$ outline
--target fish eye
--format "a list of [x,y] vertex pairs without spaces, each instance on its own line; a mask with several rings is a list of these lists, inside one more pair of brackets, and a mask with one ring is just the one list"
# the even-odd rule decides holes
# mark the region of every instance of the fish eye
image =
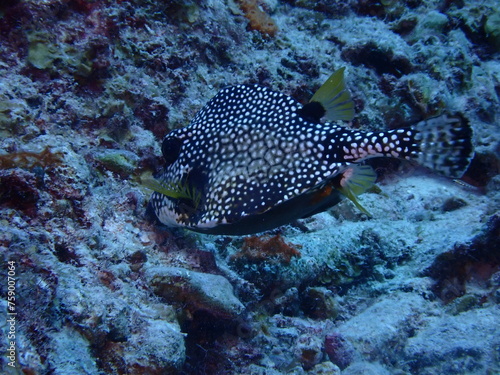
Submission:
[[172,137],[167,136],[163,141],[162,146],[162,153],[167,165],[173,164],[179,157],[182,145],[182,141],[178,138]]

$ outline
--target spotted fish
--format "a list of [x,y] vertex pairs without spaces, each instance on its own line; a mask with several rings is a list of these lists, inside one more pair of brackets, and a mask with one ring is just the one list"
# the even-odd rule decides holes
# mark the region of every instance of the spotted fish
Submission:
[[444,115],[420,122],[412,127],[381,132],[365,132],[349,129],[332,121],[353,119],[354,105],[344,83],[343,68],[334,73],[306,105],[302,105],[292,98],[264,87],[253,85],[240,85],[224,88],[199,111],[188,126],[171,132],[163,139],[162,150],[166,165],[160,178],[147,184],[154,190],[150,204],[159,220],[164,224],[212,234],[244,235],[264,231],[325,210],[347,196],[364,212],[356,197],[374,185],[376,175],[372,168],[359,163],[370,157],[386,157],[413,160],[446,176],[457,178],[463,174],[472,157],[471,129],[464,117]]

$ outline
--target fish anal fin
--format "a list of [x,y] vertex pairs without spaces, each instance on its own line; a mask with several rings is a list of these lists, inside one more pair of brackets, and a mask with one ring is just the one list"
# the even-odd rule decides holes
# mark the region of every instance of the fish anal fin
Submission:
[[349,167],[344,171],[338,188],[337,189],[350,200],[352,201],[359,210],[369,216],[372,215],[358,202],[357,197],[374,186],[377,176],[376,172],[370,166],[366,165],[358,166],[360,165],[355,165]]

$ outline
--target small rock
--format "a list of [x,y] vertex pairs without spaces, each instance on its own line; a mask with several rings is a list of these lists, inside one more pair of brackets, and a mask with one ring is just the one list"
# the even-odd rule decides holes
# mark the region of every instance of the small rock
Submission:
[[442,212],[449,212],[454,211],[460,208],[467,206],[467,202],[460,198],[452,197],[446,200],[443,204],[441,208]]
[[409,39],[413,42],[427,38],[432,37],[442,32],[449,21],[447,16],[439,12],[434,10],[427,13],[425,16],[421,17],[411,35]]
[[342,375],[388,375],[391,373],[387,369],[380,364],[376,363],[362,362],[357,362],[347,368],[346,370],[342,371]]
[[326,288],[322,287],[310,287],[305,290],[304,295],[301,300],[301,308],[308,317],[315,319],[335,319],[338,314],[338,307],[332,292]]
[[240,314],[244,310],[244,306],[233,293],[233,288],[227,279],[219,275],[197,272],[177,267],[155,267],[146,272],[147,278],[155,293],[169,301],[173,301],[181,303],[186,306],[192,312],[199,310],[207,311],[218,317],[234,317]]
[[355,351],[351,344],[339,334],[333,333],[325,336],[325,351],[329,358],[331,362],[332,362],[341,369],[345,369],[352,363],[354,356]]
[[479,301],[478,297],[472,294],[467,294],[456,299],[447,307],[447,312],[453,315],[456,315],[466,311],[470,310],[478,305]]
[[148,319],[141,325],[141,330],[132,336],[127,344],[124,348],[124,357],[129,368],[142,368],[145,373],[172,373],[182,365],[185,359],[185,350],[183,337],[178,326],[162,320],[154,319]]
[[147,256],[144,252],[140,251],[136,251],[128,257],[127,258],[127,259],[130,263],[130,269],[135,272],[136,272],[142,268],[144,264],[147,260]]
[[299,336],[295,350],[295,355],[299,360],[305,370],[311,369],[320,362],[323,356],[322,343],[322,339],[318,336],[311,336],[309,333]]
[[308,374],[313,375],[340,375],[341,371],[339,367],[332,363],[332,362],[327,361],[318,364],[312,369],[308,372]]

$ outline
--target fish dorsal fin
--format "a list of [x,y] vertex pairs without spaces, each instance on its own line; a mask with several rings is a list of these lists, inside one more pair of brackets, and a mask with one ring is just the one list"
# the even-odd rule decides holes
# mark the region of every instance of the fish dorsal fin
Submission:
[[338,190],[355,204],[358,209],[369,216],[371,216],[367,210],[361,206],[356,197],[365,192],[373,186],[376,180],[377,176],[376,172],[369,165],[354,165],[346,169],[343,173]]
[[349,92],[346,88],[344,80],[344,75],[345,67],[343,67],[334,72],[322,86],[317,91],[313,96],[308,104],[307,104],[300,110],[310,117],[317,118],[318,122],[321,117],[325,117],[327,121],[344,120],[349,121],[353,119],[354,115],[354,105]]

